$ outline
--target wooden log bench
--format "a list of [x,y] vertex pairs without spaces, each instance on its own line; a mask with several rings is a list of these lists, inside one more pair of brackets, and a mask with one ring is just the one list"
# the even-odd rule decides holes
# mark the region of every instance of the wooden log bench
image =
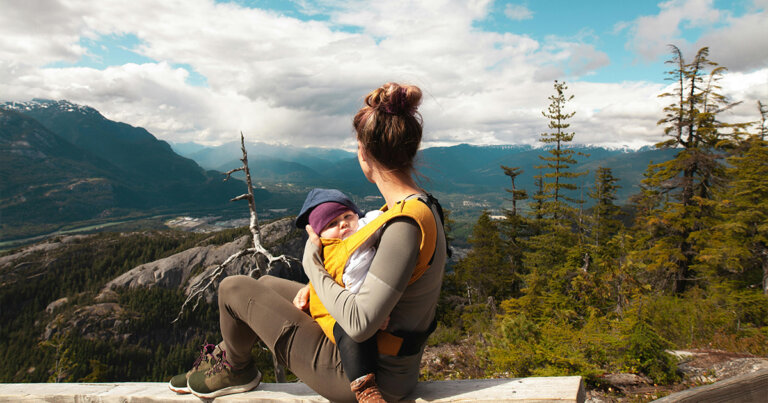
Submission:
[[[440,381],[420,382],[412,395],[407,398],[404,402],[571,402],[582,403],[585,398],[585,391],[581,376],[569,377],[542,377],[497,379]],[[0,384],[0,402],[113,403],[201,402],[194,395],[179,395],[169,390],[166,383],[48,383],[44,384]],[[328,402],[302,383],[263,383],[254,391],[215,398],[215,402],[270,402],[281,403]]]
[[729,402],[740,403],[763,403],[768,402],[768,369],[762,370],[733,377],[707,385],[697,387],[671,394],[653,402],[666,403],[677,402],[682,403],[705,402],[714,402],[725,403]]

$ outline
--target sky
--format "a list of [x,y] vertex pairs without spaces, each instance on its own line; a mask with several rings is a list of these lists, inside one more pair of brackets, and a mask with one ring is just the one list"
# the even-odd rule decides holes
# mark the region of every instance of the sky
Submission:
[[427,0],[423,1],[293,0],[131,0],[0,0],[0,101],[27,101],[33,98],[62,99],[94,107],[110,119],[146,128],[158,138],[175,143],[193,142],[211,146],[237,140],[241,130],[248,141],[353,149],[355,145],[351,120],[368,92],[389,81],[418,85],[423,91],[424,147],[460,144],[536,144],[548,125],[541,112],[547,109],[555,80],[566,81],[571,99],[565,109],[576,113],[570,121],[575,143],[634,148],[663,141],[663,128],[656,124],[668,99],[658,97],[672,82],[665,81],[670,43],[678,46],[689,61],[702,46],[710,47],[710,59],[728,68],[720,83],[724,94],[741,104],[723,114],[725,121],[756,121],[759,117],[756,101],[768,102],[768,0],[568,1]]

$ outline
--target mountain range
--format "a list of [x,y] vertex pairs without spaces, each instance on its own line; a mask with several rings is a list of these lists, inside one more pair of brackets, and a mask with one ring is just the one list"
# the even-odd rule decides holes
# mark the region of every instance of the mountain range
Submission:
[[[244,191],[243,183],[238,180],[223,182],[221,172],[240,166],[240,142],[232,142],[213,147],[192,143],[167,144],[144,129],[107,119],[95,109],[66,101],[34,100],[25,103],[7,102],[0,106],[0,241],[51,232],[67,224],[101,222],[146,214],[231,209],[230,199]],[[380,205],[381,199],[365,198],[379,193],[361,174],[355,153],[340,149],[314,148],[246,142],[250,166],[260,208],[284,208],[287,215],[300,207],[305,192],[312,187],[335,187],[347,192],[366,209]],[[490,199],[480,204],[484,209],[502,207],[510,182],[499,165],[523,168],[524,173],[517,178],[516,186],[534,194],[534,179],[546,149],[527,146],[478,146],[461,144],[457,146],[425,148],[418,155],[417,166],[423,187],[451,201],[449,208],[462,209],[462,199]],[[645,148],[639,150],[611,149],[593,146],[574,146],[574,151],[591,155],[579,158],[574,170],[595,172],[598,166],[611,167],[620,187],[617,199],[620,204],[639,190],[637,186],[650,160],[660,162],[668,159],[677,151]],[[578,185],[590,187],[595,177],[591,174],[580,177]]]
[[216,208],[226,206],[228,200],[245,190],[241,181],[223,182],[220,173],[205,170],[192,160],[177,155],[166,142],[159,140],[143,129],[107,119],[94,109],[64,101],[35,100],[27,103],[6,103],[0,106],[0,218],[0,239],[46,232],[69,223],[119,218],[150,211]]
[[[534,176],[541,172],[535,167],[543,164],[540,156],[547,154],[547,149],[525,145],[481,146],[460,144],[455,146],[426,148],[419,153],[416,167],[424,187],[433,192],[449,194],[478,195],[492,193],[505,193],[503,189],[510,186],[510,181],[500,168],[501,165],[523,168],[523,173],[516,180],[516,187],[527,189],[530,195],[534,192]],[[290,183],[306,187],[337,187],[360,196],[376,194],[376,190],[360,172],[355,154],[347,151],[316,148],[301,148],[253,142],[246,144],[249,154],[249,163],[254,179],[263,184]],[[660,162],[670,159],[677,150],[663,150],[647,147],[636,150],[607,148],[596,146],[574,146],[573,151],[590,156],[577,158],[578,163],[573,167],[573,171],[588,171],[593,174],[599,166],[611,168],[614,176],[620,179],[617,199],[619,203],[625,203],[629,196],[639,191],[638,185],[644,171],[651,161]],[[232,142],[213,147],[206,147],[193,143],[170,144],[178,153],[194,160],[207,169],[226,171],[239,165],[240,144]],[[577,184],[588,188],[594,181],[594,175],[584,175]]]

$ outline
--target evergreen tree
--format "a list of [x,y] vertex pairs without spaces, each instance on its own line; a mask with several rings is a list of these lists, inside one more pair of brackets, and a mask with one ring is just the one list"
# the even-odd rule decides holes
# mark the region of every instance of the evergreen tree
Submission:
[[567,182],[567,180],[586,175],[587,171],[579,172],[572,172],[571,168],[577,163],[574,150],[566,148],[566,144],[573,140],[575,133],[566,131],[570,126],[569,120],[574,116],[576,112],[566,112],[566,103],[573,99],[574,95],[566,96],[567,87],[565,82],[560,83],[556,79],[554,83],[555,94],[548,97],[551,102],[546,112],[542,110],[542,115],[549,120],[548,126],[551,131],[542,133],[540,141],[547,145],[555,145],[548,152],[549,156],[538,156],[547,163],[536,168],[544,168],[549,170],[542,176],[545,200],[544,209],[546,213],[555,218],[571,214],[574,210],[565,202],[578,203],[583,202],[565,195],[563,191],[571,191],[579,189],[577,185]]
[[616,197],[616,192],[621,186],[617,185],[618,179],[614,177],[611,168],[599,167],[596,172],[594,186],[589,195],[595,202],[593,209],[593,224],[591,232],[593,242],[595,246],[600,247],[601,243],[605,243],[611,236],[617,233],[622,226],[621,222],[618,218],[621,212],[620,208],[614,204]]
[[581,260],[584,255],[582,248],[570,224],[566,220],[550,218],[544,218],[534,224],[534,234],[528,238],[523,255],[523,264],[527,272],[524,277],[521,301],[527,314],[534,316],[542,315],[571,318],[573,313],[583,307],[575,305],[570,298],[573,294],[572,281],[578,274],[579,268],[582,264]]
[[512,208],[511,215],[517,215],[517,201],[524,200],[528,198],[527,193],[524,189],[517,189],[515,185],[515,180],[518,176],[524,172],[521,168],[517,167],[511,167],[500,165],[506,176],[510,177],[511,181],[511,189],[504,189],[513,196],[511,199],[513,207]]
[[[525,267],[523,261],[523,255],[525,248],[525,240],[530,234],[529,220],[518,213],[517,205],[517,201],[527,199],[527,192],[523,189],[518,189],[515,185],[515,178],[524,172],[518,167],[509,167],[502,165],[501,167],[505,174],[511,178],[511,188],[505,190],[512,195],[512,200],[513,205],[512,209],[506,211],[506,219],[501,222],[501,229],[509,258],[509,263],[516,279],[517,280],[525,273]],[[515,281],[513,284],[510,295],[514,297],[519,296],[520,281]]]
[[637,216],[642,243],[637,254],[656,283],[681,294],[689,285],[694,276],[693,268],[697,248],[690,236],[700,230],[713,213],[707,201],[712,199],[712,189],[723,182],[724,170],[721,151],[717,149],[734,129],[745,126],[724,123],[718,120],[718,114],[734,106],[725,96],[719,93],[718,81],[725,69],[708,59],[709,51],[706,47],[699,50],[691,63],[686,63],[679,48],[672,46],[672,57],[667,63],[674,65],[668,74],[675,83],[673,92],[660,94],[661,98],[672,98],[673,102],[664,108],[665,116],[657,124],[665,126],[664,133],[671,138],[656,144],[657,148],[680,148],[679,152],[669,161],[650,165],[643,183],[644,187],[642,200],[645,214]]
[[541,173],[541,168],[539,168],[539,175],[534,175],[534,185],[536,186],[536,190],[532,198],[530,205],[533,217],[537,221],[541,220],[544,216],[544,203],[547,198],[544,191],[544,185],[543,176]]
[[626,276],[621,272],[622,266],[620,261],[625,252],[623,245],[624,237],[615,237],[624,226],[619,219],[622,210],[615,204],[618,179],[614,177],[610,168],[599,167],[596,172],[594,186],[588,194],[595,202],[589,220],[591,224],[589,243],[583,247],[583,263],[575,281],[579,298],[583,300],[585,304],[604,312],[619,307],[626,299],[626,295],[620,295]]
[[762,140],[758,134],[747,140],[745,152],[730,157],[728,161],[731,167],[728,171],[733,179],[728,186],[724,187],[717,203],[717,210],[720,220],[719,224],[701,234],[701,241],[708,246],[702,250],[700,259],[716,270],[713,275],[719,274],[719,270],[725,270],[732,273],[745,273],[750,284],[755,277],[760,279],[762,292],[768,296],[768,143]]
[[581,223],[577,221],[577,209],[568,204],[584,202],[568,196],[566,192],[578,191],[579,187],[568,181],[587,174],[587,172],[573,172],[577,153],[565,146],[573,140],[575,133],[566,131],[570,126],[569,119],[573,117],[575,112],[566,112],[566,103],[574,98],[565,94],[567,84],[555,81],[554,85],[555,93],[549,97],[550,105],[542,114],[548,121],[550,132],[542,133],[540,141],[551,146],[544,155],[538,157],[546,163],[537,167],[541,174],[534,176],[538,190],[533,196],[532,213],[534,218],[530,224],[521,263],[526,269],[524,295],[520,300],[528,314],[541,314],[546,311],[561,318],[578,317],[577,311],[583,313],[583,305],[574,303],[574,298],[578,299],[578,291],[573,288],[573,281],[578,275],[579,267],[584,266],[584,259],[588,259],[584,244],[580,241],[581,229]]
[[492,220],[488,212],[484,211],[478,219],[468,240],[472,248],[468,255],[457,264],[456,271],[457,280],[467,288],[467,292],[471,295],[471,303],[484,302],[487,297],[493,297],[496,302],[507,298],[513,293],[516,277],[507,257],[504,245],[497,223]]

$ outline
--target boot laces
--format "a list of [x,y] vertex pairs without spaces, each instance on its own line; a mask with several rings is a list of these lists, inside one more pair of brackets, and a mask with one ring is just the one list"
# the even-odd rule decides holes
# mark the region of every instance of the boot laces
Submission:
[[213,352],[216,346],[212,344],[206,342],[201,346],[201,350],[200,354],[195,361],[193,365],[193,369],[197,369],[203,361],[209,361],[213,356]]
[[206,373],[206,375],[210,376],[218,373],[226,369],[228,370],[232,370],[232,365],[228,361],[226,357],[226,351],[222,350],[217,361]]

